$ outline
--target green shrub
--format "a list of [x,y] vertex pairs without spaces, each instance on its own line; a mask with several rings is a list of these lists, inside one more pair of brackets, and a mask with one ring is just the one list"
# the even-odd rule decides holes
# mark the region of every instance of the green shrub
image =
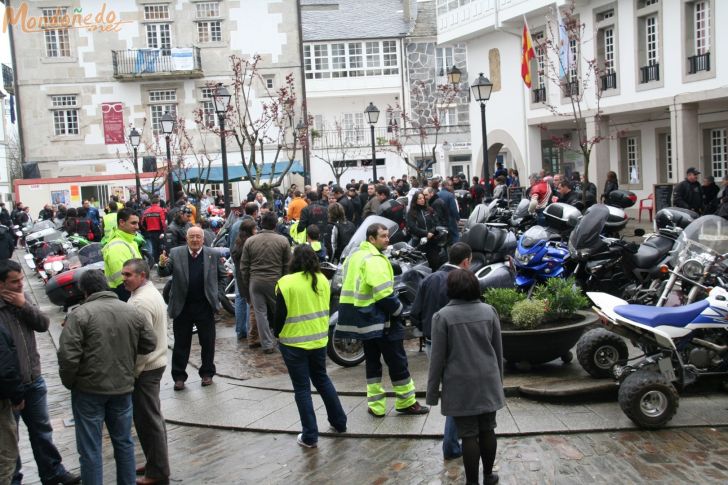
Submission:
[[525,299],[526,295],[523,293],[511,288],[490,288],[485,291],[483,296],[486,303],[493,306],[502,321],[511,321],[511,314],[514,304]]
[[516,328],[526,330],[533,329],[543,322],[546,312],[546,301],[535,299],[524,299],[514,304],[511,312],[511,316],[513,324]]
[[547,305],[546,319],[550,320],[558,318],[570,317],[578,310],[588,307],[589,301],[581,289],[577,286],[574,277],[565,279],[561,278],[550,278],[545,284],[537,286],[534,290],[532,298],[546,301]]

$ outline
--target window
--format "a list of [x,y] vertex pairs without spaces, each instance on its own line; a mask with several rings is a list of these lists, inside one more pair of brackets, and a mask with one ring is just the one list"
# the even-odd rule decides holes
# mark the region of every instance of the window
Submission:
[[61,25],[60,17],[66,15],[68,9],[58,7],[56,8],[46,8],[42,9],[44,37],[45,37],[46,53],[46,57],[70,57],[70,46],[68,29],[64,28],[59,29],[49,28],[45,27],[48,25],[55,27]]
[[168,5],[164,4],[159,4],[155,5],[144,5],[144,20],[167,20],[170,18],[169,15]]
[[637,137],[628,137],[626,140],[626,159],[627,179],[629,184],[640,184],[639,161],[638,142]]
[[399,63],[396,41],[369,41],[364,43],[358,42],[323,44],[312,44],[304,45],[304,64],[306,79],[314,79],[390,75],[399,74]]
[[656,15],[653,15],[646,18],[646,40],[647,64],[651,66],[659,63],[658,41],[657,32],[658,28],[657,24],[658,20]]
[[695,42],[694,46],[696,55],[705,55],[710,49],[709,12],[709,3],[706,1],[699,1],[694,4],[693,12],[694,16]]
[[160,49],[163,55],[167,56],[171,55],[171,41],[170,24],[166,23],[162,23],[158,24],[146,24],[147,48]]
[[615,72],[614,57],[614,30],[612,26],[608,28],[604,29],[603,41],[604,43],[604,71],[609,74]]
[[535,45],[535,54],[537,68],[536,72],[537,76],[536,84],[538,89],[545,89],[546,83],[546,76],[545,72],[546,66],[546,51],[544,43],[544,32],[539,32],[534,35]]
[[363,142],[364,138],[364,130],[365,124],[363,112],[359,112],[355,113],[344,113],[343,118],[342,127],[344,140],[346,144],[355,144]]
[[215,91],[215,88],[205,87],[201,89],[201,98],[202,120],[205,126],[209,128],[216,126],[217,117],[213,100],[213,95]]
[[222,42],[221,25],[221,21],[209,21],[207,22],[197,22],[198,32],[198,43],[218,42]]
[[274,87],[274,75],[264,75],[263,78],[265,83],[265,87],[268,89],[273,89]]
[[442,48],[436,48],[437,63],[436,68],[438,76],[443,76],[447,75],[448,70],[451,69],[454,64],[453,52],[453,48],[449,47]]
[[667,181],[673,180],[674,170],[672,153],[671,138],[671,134],[665,134],[665,151],[666,169]]
[[149,91],[149,98],[151,113],[151,117],[152,127],[154,135],[159,135],[163,134],[161,123],[161,119],[164,114],[168,112],[176,118],[177,113],[176,112],[176,90],[156,90],[154,91]]
[[78,112],[77,99],[76,95],[55,95],[51,97],[51,102],[54,124],[54,132],[56,136],[71,135],[79,135]]
[[711,163],[712,175],[717,178],[721,178],[728,174],[728,131],[724,128],[711,130]]
[[196,4],[198,43],[222,42],[222,20],[219,19],[220,15],[220,6],[219,2],[205,2]]
[[452,127],[458,125],[458,111],[457,107],[453,106],[449,106],[440,108],[440,124],[445,130],[443,131],[448,131],[447,128]]

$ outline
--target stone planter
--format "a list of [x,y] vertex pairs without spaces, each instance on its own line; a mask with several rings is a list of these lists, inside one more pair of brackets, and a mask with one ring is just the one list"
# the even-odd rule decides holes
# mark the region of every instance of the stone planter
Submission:
[[577,342],[583,333],[589,328],[597,323],[598,317],[592,311],[580,311],[576,313],[582,317],[581,321],[571,322],[562,326],[541,329],[537,328],[532,330],[502,330],[503,353],[504,359],[510,364],[514,364],[519,368],[529,369],[531,365],[542,364],[560,358],[567,364],[574,358],[570,350]]

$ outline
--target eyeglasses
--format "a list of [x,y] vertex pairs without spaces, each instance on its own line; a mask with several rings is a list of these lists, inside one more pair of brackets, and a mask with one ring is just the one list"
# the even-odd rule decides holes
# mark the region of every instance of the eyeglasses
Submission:
[[119,113],[123,112],[123,104],[119,103],[107,103],[101,105],[102,113],[108,113],[112,111]]

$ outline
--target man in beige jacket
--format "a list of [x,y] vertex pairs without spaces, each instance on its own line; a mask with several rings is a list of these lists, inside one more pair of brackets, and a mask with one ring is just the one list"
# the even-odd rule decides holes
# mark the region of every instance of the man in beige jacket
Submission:
[[149,279],[150,266],[142,259],[132,259],[125,263],[122,270],[122,275],[126,289],[132,293],[128,302],[140,311],[150,324],[157,339],[156,349],[149,354],[137,356],[133,397],[133,418],[138,437],[146,459],[146,464],[137,468],[137,474],[145,475],[137,480],[137,484],[148,485],[160,483],[168,483],[170,472],[168,453],[166,428],[160,405],[160,382],[167,364],[167,321],[166,306],[160,293]]

